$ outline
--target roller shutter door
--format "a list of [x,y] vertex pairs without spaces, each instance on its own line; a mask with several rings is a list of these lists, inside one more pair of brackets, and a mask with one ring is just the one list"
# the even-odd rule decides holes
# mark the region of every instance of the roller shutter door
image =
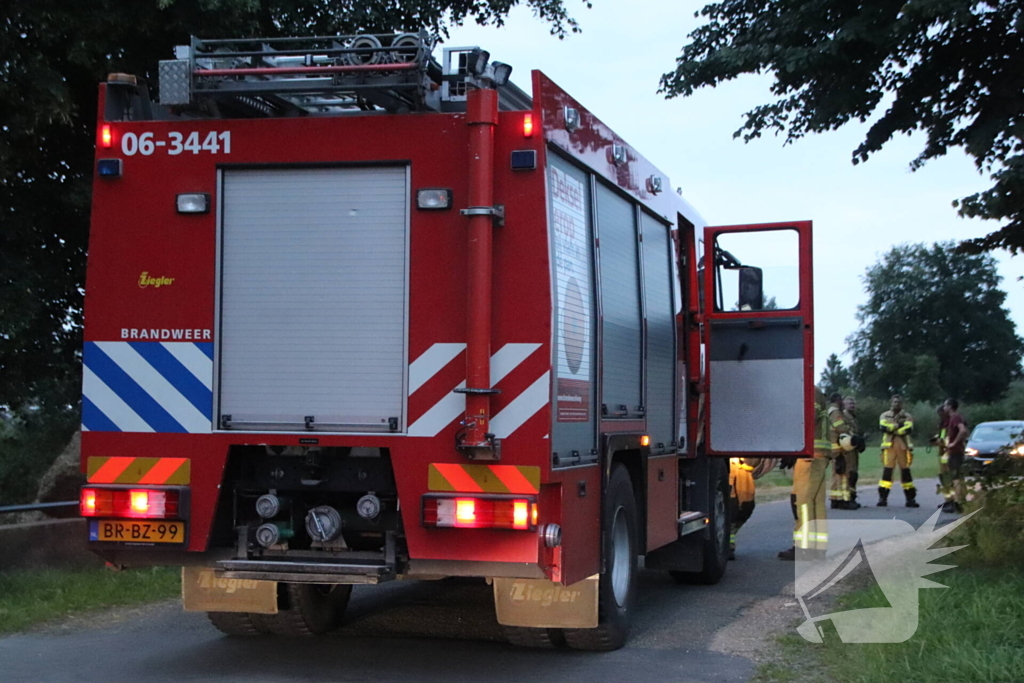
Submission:
[[408,177],[405,167],[346,168],[230,170],[223,173],[222,202],[218,400],[221,427],[246,430],[393,431],[404,429],[407,331]]

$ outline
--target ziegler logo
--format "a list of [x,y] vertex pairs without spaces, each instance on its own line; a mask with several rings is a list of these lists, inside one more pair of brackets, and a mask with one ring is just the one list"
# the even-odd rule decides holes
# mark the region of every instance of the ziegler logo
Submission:
[[207,589],[218,589],[226,591],[230,595],[240,589],[247,590],[252,590],[257,588],[260,582],[256,580],[248,579],[240,579],[214,578],[213,572],[202,572],[199,576],[197,583],[200,588]]
[[543,608],[555,603],[575,603],[583,591],[576,589],[569,589],[558,586],[539,589],[532,586],[525,582],[516,582],[511,586],[510,599],[514,602],[538,602]]
[[140,275],[138,282],[139,288],[145,288],[149,286],[156,288],[167,285],[167,286],[172,285],[176,278],[161,277],[153,277],[149,275],[148,271],[143,271]]

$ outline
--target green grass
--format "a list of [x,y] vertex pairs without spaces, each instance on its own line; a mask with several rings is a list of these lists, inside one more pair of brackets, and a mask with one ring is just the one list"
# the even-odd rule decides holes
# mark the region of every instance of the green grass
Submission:
[[[768,501],[788,497],[792,482],[792,470],[781,470],[777,468],[757,481],[758,500]],[[881,475],[882,469],[879,447],[869,447],[859,458],[859,486],[876,484]],[[915,455],[911,469],[914,479],[934,478],[938,476],[939,464],[937,450],[926,451],[925,447],[919,446],[915,449]],[[894,478],[898,481],[900,473],[894,472]]]
[[[897,681],[901,683],[952,681],[959,683],[992,683],[1020,681],[1024,678],[1024,574],[1010,571],[970,570],[960,568],[931,577],[949,589],[921,589],[920,594],[920,618],[918,631],[907,642],[895,644],[844,644],[826,625],[826,643],[819,645],[808,643],[791,632],[779,639],[785,662],[772,662],[759,668],[757,681],[792,681],[792,671],[813,671],[813,680],[828,680],[840,683],[873,683],[877,681]],[[841,608],[850,609],[879,605],[881,592],[876,588],[851,593],[840,600]]]
[[107,607],[133,605],[170,598],[180,594],[180,569],[164,567],[116,572],[105,568],[77,571],[55,570],[22,571],[0,574],[0,634],[20,631],[34,625],[79,613]]

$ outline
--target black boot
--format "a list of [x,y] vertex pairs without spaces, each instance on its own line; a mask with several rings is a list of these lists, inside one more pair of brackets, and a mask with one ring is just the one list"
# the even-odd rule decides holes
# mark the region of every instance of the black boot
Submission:
[[856,510],[862,507],[856,500],[857,496],[856,491],[852,490],[850,493],[850,498],[846,505],[846,509],[851,510]]
[[888,503],[887,501],[889,493],[889,489],[881,486],[878,489],[879,496],[879,500],[877,504],[878,507],[887,507]]
[[796,552],[794,546],[789,549],[785,550],[778,553],[778,558],[782,560],[789,561],[794,561]]
[[916,502],[916,487],[912,487],[914,488],[905,489],[906,501],[906,507],[911,508],[919,508],[920,504]]
[[834,509],[833,510],[842,508],[841,507],[841,501],[840,501],[836,499],[831,499],[830,504],[830,509]]

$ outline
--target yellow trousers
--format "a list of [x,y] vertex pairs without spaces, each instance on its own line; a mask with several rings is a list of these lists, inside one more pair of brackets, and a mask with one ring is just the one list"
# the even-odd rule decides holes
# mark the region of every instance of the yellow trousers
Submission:
[[910,468],[913,460],[913,452],[907,448],[903,440],[894,438],[892,446],[882,450],[881,455],[883,468],[890,468],[897,467],[902,470]]
[[798,459],[794,467],[793,484],[797,516],[794,533],[794,547],[798,550],[826,550],[828,541],[826,515],[826,476],[830,459],[830,452],[816,450],[813,459]]
[[731,489],[730,506],[731,527],[730,546],[735,549],[737,532],[750,517],[755,505],[755,482],[753,476],[752,468],[739,464],[738,459],[733,458],[730,463],[730,485]]
[[831,478],[830,491],[830,500],[849,501],[853,499],[852,493],[856,493],[851,489],[850,482],[850,473],[858,471],[859,459],[859,453],[855,450],[843,453],[846,463],[846,468],[844,474],[836,474],[834,470],[835,462],[833,459],[833,473]]

